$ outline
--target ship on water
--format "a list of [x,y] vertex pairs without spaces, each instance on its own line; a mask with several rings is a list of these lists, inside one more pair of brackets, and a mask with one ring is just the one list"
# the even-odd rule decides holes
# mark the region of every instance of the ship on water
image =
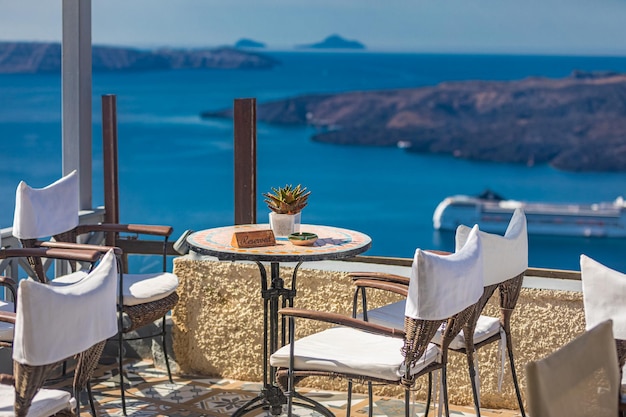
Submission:
[[519,207],[526,213],[528,234],[568,236],[622,238],[626,237],[626,203],[621,196],[610,202],[603,202],[587,204],[532,202],[505,199],[492,191],[488,190],[477,196],[459,195],[447,197],[436,207],[433,216],[434,229],[455,231],[459,224],[470,225],[478,224],[480,229],[486,232],[504,234],[514,210]]

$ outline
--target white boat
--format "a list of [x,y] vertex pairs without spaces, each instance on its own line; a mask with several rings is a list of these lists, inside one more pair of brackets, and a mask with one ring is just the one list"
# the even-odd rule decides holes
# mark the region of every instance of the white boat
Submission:
[[433,217],[434,229],[455,231],[459,224],[470,225],[478,224],[481,230],[492,233],[504,233],[514,210],[519,207],[523,209],[527,218],[528,234],[591,237],[614,237],[621,238],[626,237],[626,203],[622,197],[618,197],[615,201],[590,204],[580,204],[527,202],[504,199],[492,192],[487,191],[479,196],[458,195],[445,198],[435,209]]

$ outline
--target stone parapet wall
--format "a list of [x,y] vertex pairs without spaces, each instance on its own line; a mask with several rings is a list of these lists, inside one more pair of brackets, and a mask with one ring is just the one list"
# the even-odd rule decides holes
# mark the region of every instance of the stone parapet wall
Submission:
[[[182,256],[174,260],[174,271],[180,279],[179,294],[181,298],[173,313],[173,347],[182,374],[213,376],[251,381],[262,381],[262,363],[263,307],[259,269],[256,264],[197,260]],[[512,327],[518,376],[524,390],[526,362],[546,356],[584,331],[584,316],[581,292],[531,289],[524,288],[512,320]],[[306,269],[303,265],[297,273],[297,295],[295,303],[296,307],[350,314],[352,307],[353,286],[347,273]],[[497,344],[478,350],[482,406],[488,408],[518,408],[507,362],[504,370],[503,392],[497,392],[501,361]],[[451,352],[449,356],[448,380],[450,403],[460,405],[472,405],[472,397],[465,356]],[[345,381],[310,378],[300,384],[324,389],[345,390]],[[297,320],[296,335],[300,337],[320,330],[328,325],[306,320]],[[370,292],[368,299],[370,309],[397,300],[398,296],[380,292]],[[397,387],[377,387],[377,394],[389,396],[402,396],[402,391]],[[498,317],[498,298],[496,294],[487,306],[485,313]],[[286,287],[290,285],[293,268],[284,267],[280,271]],[[423,378],[418,384],[418,398],[425,399],[427,379]],[[357,387],[362,393],[365,387]]]

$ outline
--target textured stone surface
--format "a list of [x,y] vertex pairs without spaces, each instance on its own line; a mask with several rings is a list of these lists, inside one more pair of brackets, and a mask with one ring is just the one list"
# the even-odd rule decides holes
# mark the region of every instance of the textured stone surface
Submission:
[[[262,379],[262,304],[258,266],[254,264],[192,260],[187,258],[179,258],[174,261],[174,271],[180,278],[180,300],[172,315],[173,325],[174,351],[182,373],[258,381]],[[546,356],[584,331],[584,316],[581,293],[550,290],[523,289],[512,323],[518,376],[523,387],[525,386],[525,363]],[[352,284],[346,273],[301,269],[297,276],[297,307],[331,311],[348,314],[352,307]],[[482,406],[489,408],[516,408],[517,404],[508,365],[504,368],[504,380],[502,392],[498,392],[498,377],[500,370],[499,347],[495,344],[478,351]],[[451,404],[466,405],[473,403],[465,356],[451,352],[448,372],[449,396]],[[301,383],[307,386],[345,390],[345,381],[310,378]],[[299,337],[320,330],[323,326],[311,321],[298,320],[296,333]],[[372,292],[369,296],[370,308],[396,300],[396,296]],[[402,392],[396,387],[378,387],[380,395],[402,396]],[[487,306],[486,314],[498,316],[498,295]],[[418,384],[418,398],[425,398],[427,379],[423,378]],[[288,286],[293,268],[281,268],[281,274]],[[366,387],[356,386],[361,391]]]

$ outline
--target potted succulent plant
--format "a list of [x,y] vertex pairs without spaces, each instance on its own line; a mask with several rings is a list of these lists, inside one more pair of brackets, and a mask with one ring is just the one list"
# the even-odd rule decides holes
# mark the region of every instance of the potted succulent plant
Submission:
[[299,232],[301,213],[302,210],[307,204],[310,191],[298,184],[297,186],[287,185],[283,187],[271,188],[271,192],[264,193],[265,202],[270,210],[269,219],[271,228],[276,236],[287,236],[292,233]]

